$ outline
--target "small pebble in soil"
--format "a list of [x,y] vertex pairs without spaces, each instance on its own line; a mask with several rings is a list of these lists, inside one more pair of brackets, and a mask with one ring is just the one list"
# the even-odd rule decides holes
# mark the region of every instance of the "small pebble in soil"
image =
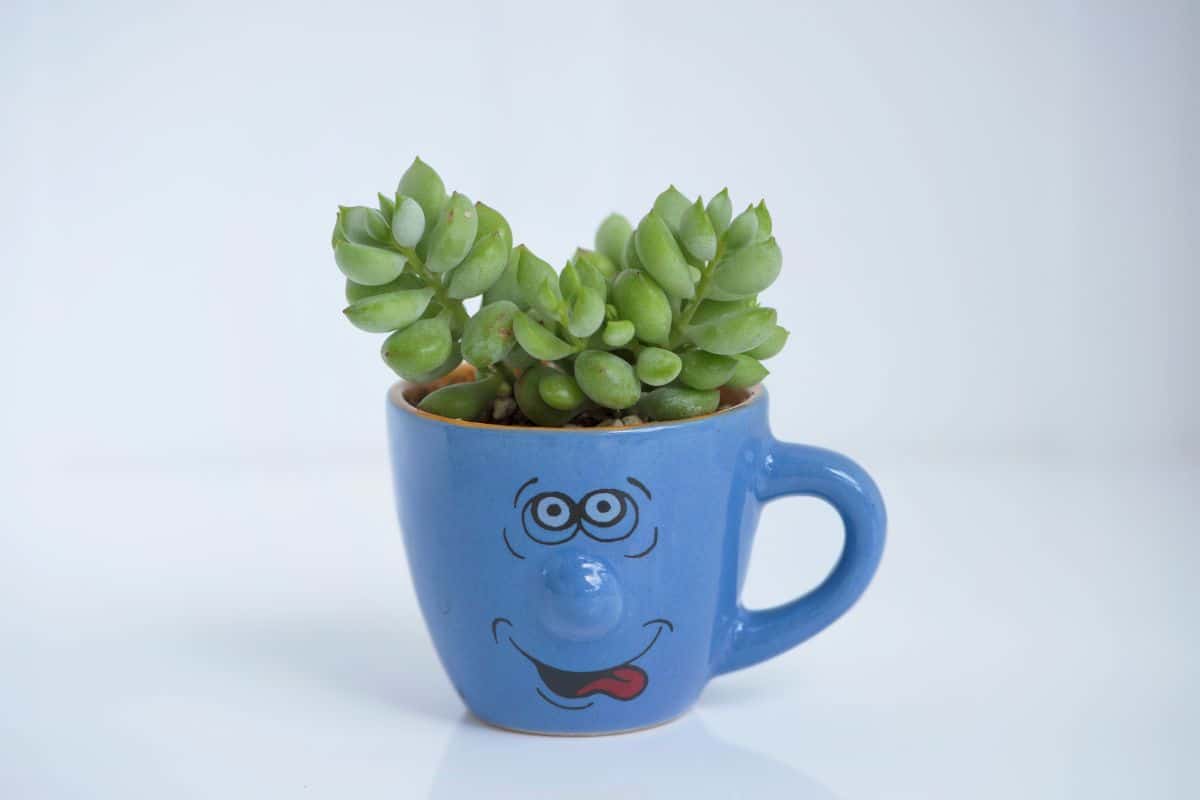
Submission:
[[504,420],[511,416],[516,409],[516,402],[510,397],[502,397],[496,399],[493,404],[492,415],[492,420]]

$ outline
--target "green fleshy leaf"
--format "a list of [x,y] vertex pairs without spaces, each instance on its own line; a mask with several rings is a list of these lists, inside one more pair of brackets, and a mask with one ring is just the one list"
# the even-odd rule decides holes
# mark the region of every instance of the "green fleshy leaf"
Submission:
[[439,368],[452,354],[452,340],[449,324],[443,316],[432,319],[418,320],[407,327],[392,334],[384,342],[380,351],[386,363],[401,377],[418,382],[426,378],[427,374]]
[[643,396],[637,407],[639,414],[645,419],[663,421],[683,419],[713,413],[718,408],[720,401],[720,392],[716,390],[703,391],[675,385],[655,389]]
[[672,319],[672,309],[665,293],[645,272],[627,270],[619,274],[614,282],[612,292],[613,301],[623,319],[628,320],[634,324],[637,338],[648,344],[664,345],[668,343]]
[[725,386],[732,389],[747,389],[759,383],[769,374],[769,370],[757,360],[747,355],[738,355],[734,357],[736,361],[736,368]]
[[463,299],[480,295],[498,281],[505,269],[510,249],[504,240],[502,231],[496,230],[477,242],[464,261],[451,273],[447,291],[448,296],[455,299]]
[[418,157],[403,175],[398,184],[397,193],[412,198],[421,206],[426,224],[432,226],[439,218],[446,200],[446,191],[445,186],[437,172],[430,167]]
[[571,305],[567,327],[571,334],[577,337],[586,338],[596,332],[604,322],[605,312],[605,306],[604,297],[595,289],[584,285],[578,291]]
[[562,297],[558,292],[556,282],[548,278],[536,290],[533,305],[534,309],[540,311],[544,316],[557,320],[564,303]]
[[750,298],[731,301],[703,300],[691,317],[691,325],[696,326],[703,325],[730,314],[755,307],[755,298]]
[[611,264],[606,259],[590,251],[578,249],[572,259],[564,267],[559,277],[559,286],[563,297],[569,302],[573,300],[580,287],[586,286],[596,290],[603,298],[607,298],[608,278],[597,264]]
[[[522,244],[517,249],[519,256],[517,275],[517,281],[520,288],[521,300],[518,305],[534,307],[552,316],[556,316],[561,305],[561,298],[557,296],[557,275],[554,269],[546,262],[538,257]],[[548,283],[552,286],[551,290],[555,296],[554,302],[548,306],[544,304],[551,298],[542,296]]]
[[568,302],[572,301],[582,284],[581,283],[578,270],[574,262],[569,261],[560,272],[558,282],[561,296]]
[[638,270],[643,270],[644,266],[641,261],[638,255],[634,235],[628,239],[624,253],[624,261],[627,269]]
[[345,296],[347,303],[353,303],[366,297],[390,292],[422,288],[424,284],[418,277],[409,273],[403,273],[394,280],[382,285],[370,286],[361,285],[347,279],[345,283]]
[[337,247],[340,244],[348,241],[341,227],[341,214],[339,212],[336,218],[331,237],[331,245],[335,251]]
[[597,273],[605,284],[610,281],[616,276],[619,269],[612,259],[603,253],[579,248],[575,254],[575,263],[586,265],[591,270]]
[[679,236],[684,249],[693,257],[701,261],[709,261],[715,256],[717,248],[717,235],[701,199],[698,198],[695,204],[689,206],[682,216]]
[[485,306],[501,300],[509,301],[519,305],[526,304],[518,280],[518,270],[520,257],[523,247],[515,248],[508,253],[506,266],[499,279],[485,292],[482,302]]
[[708,352],[720,355],[734,355],[746,352],[758,346],[772,334],[776,325],[776,310],[768,308],[755,308],[727,316],[705,325],[689,327],[688,335],[699,348]]
[[757,360],[768,359],[778,354],[784,347],[790,334],[788,330],[777,324],[771,334],[760,344],[745,354]]
[[635,335],[635,327],[633,322],[618,319],[608,322],[603,329],[602,340],[605,345],[612,348],[622,347],[632,341]]
[[406,260],[404,256],[395,252],[352,242],[343,242],[335,247],[335,261],[345,276],[355,283],[366,286],[375,286],[387,283],[397,278],[403,270]]
[[646,347],[638,354],[635,369],[638,378],[644,383],[654,386],[661,386],[671,383],[680,373],[682,366],[681,358],[670,350],[654,347]]
[[478,225],[478,218],[474,205],[468,197],[455,191],[446,205],[429,235],[425,266],[431,271],[437,273],[445,272],[460,264],[470,251],[474,243]]
[[500,213],[493,208],[481,202],[476,202],[475,207],[478,219],[476,238],[476,243],[485,238],[493,232],[499,232],[505,244],[506,252],[512,248],[512,232],[508,222]]
[[664,291],[673,296],[686,299],[694,297],[695,287],[688,269],[688,265],[671,230],[664,219],[652,211],[640,223],[634,235],[638,256],[645,269]]
[[672,184],[655,199],[653,209],[665,222],[672,233],[678,233],[682,217],[691,202]]
[[755,242],[757,233],[758,217],[756,212],[752,206],[733,219],[723,236],[726,254]]
[[757,242],[764,242],[771,238],[773,225],[771,216],[767,208],[764,200],[760,200],[760,203],[754,207],[757,221],[757,228],[755,238]]
[[485,418],[498,392],[502,379],[498,374],[492,373],[472,382],[455,383],[440,388],[425,396],[418,405],[421,410],[449,418],[468,420],[479,420]]
[[719,355],[700,350],[690,350],[682,355],[682,366],[679,376],[680,382],[691,388],[701,390],[712,390],[724,385],[732,376],[737,366],[737,361],[733,356]]
[[339,224],[344,237],[351,242],[362,245],[375,246],[387,243],[390,239],[389,223],[377,209],[363,206],[345,206],[339,208]]
[[727,188],[724,188],[711,199],[706,209],[713,228],[718,237],[724,234],[730,224],[732,216],[732,207]]
[[538,384],[538,391],[543,401],[550,407],[559,411],[571,411],[580,407],[584,402],[586,398],[573,377],[564,373],[550,372],[543,375]]
[[630,221],[623,216],[615,213],[608,216],[600,225],[595,236],[595,250],[605,256],[619,269],[628,268],[625,258],[626,248],[631,238],[633,230]]
[[574,376],[583,392],[594,402],[604,407],[618,410],[633,407],[641,396],[641,387],[633,368],[629,363],[617,356],[607,352],[595,350],[585,350],[576,357],[574,365]]
[[715,299],[728,300],[754,296],[769,287],[778,277],[782,264],[782,254],[774,238],[756,243],[727,254],[715,265],[711,280],[711,296]]
[[525,313],[518,311],[513,317],[513,328],[517,341],[525,351],[537,359],[545,361],[556,361],[574,353],[574,348],[568,343],[563,341],[550,331],[540,325]]
[[434,294],[433,290],[428,288],[420,288],[379,294],[367,297],[350,304],[343,312],[352,324],[364,331],[380,333],[393,331],[401,329],[421,318]]
[[515,371],[521,371],[526,370],[538,364],[538,360],[526,352],[519,345],[515,345],[506,357],[505,355],[503,362],[506,366]]
[[395,204],[393,198],[381,193],[377,193],[379,211],[385,220],[391,220],[395,209]]
[[424,384],[431,382],[440,378],[451,372],[461,364],[462,360],[458,342],[452,339],[450,353],[442,363],[430,371],[410,376],[406,374],[405,379],[413,383]]
[[514,317],[520,311],[515,304],[507,300],[500,300],[493,303],[485,305],[467,322],[462,335],[461,345],[464,358],[473,365],[479,368],[488,367],[506,358],[512,350],[516,342],[513,326]]
[[559,372],[546,365],[534,364],[522,373],[514,389],[514,397],[523,414],[537,425],[545,427],[561,427],[574,416],[575,411],[564,411],[553,408],[542,399],[539,389],[541,381],[547,377]]
[[424,233],[426,221],[423,209],[415,199],[402,195],[397,195],[391,219],[391,233],[392,239],[398,246],[411,248],[416,246],[420,241]]

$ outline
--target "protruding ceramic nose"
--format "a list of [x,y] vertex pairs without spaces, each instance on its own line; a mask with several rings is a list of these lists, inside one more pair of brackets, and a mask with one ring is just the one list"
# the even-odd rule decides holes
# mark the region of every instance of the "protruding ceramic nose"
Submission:
[[587,641],[601,638],[619,623],[623,608],[622,592],[615,574],[603,559],[576,552],[566,552],[553,555],[544,562],[542,570],[543,581],[539,615],[542,623],[554,636],[573,641]]

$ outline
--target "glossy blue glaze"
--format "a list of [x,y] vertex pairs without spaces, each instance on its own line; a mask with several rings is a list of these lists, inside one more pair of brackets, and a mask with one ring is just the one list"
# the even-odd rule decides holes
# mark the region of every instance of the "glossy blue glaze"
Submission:
[[[442,664],[467,706],[486,722],[525,731],[583,734],[637,729],[667,720],[686,710],[713,676],[757,663],[804,641],[838,619],[865,590],[882,555],[886,523],[883,502],[871,478],[851,460],[827,450],[775,441],[769,430],[765,391],[738,408],[692,421],[603,430],[567,430],[464,425],[415,411],[394,390],[387,408],[398,512],[418,600]],[[835,569],[820,586],[791,603],[764,611],[746,611],[738,602],[756,523],[764,502],[786,495],[815,495],[833,504],[845,522],[846,545]]]

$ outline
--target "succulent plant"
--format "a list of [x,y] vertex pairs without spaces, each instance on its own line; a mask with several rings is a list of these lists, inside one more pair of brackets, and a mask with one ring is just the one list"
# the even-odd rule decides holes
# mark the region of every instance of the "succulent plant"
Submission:
[[[756,297],[776,280],[783,262],[766,205],[761,201],[734,216],[727,190],[693,202],[673,186],[662,192],[636,226],[617,213],[600,222],[592,249],[578,249],[559,272],[523,244],[514,247],[510,225],[499,212],[458,192],[448,193],[440,176],[418,157],[404,174],[394,194],[378,194],[378,206],[340,207],[332,236],[335,261],[346,277],[347,319],[364,331],[388,334],[381,347],[384,360],[402,378],[421,384],[443,377],[465,360],[477,368],[474,382],[448,384],[423,396],[421,409],[455,419],[483,419],[515,406],[527,420],[538,426],[562,426],[578,419],[674,420],[710,413],[719,406],[721,388],[744,389],[759,383],[768,372],[761,362],[779,353],[789,337],[773,309],[760,306]],[[469,313],[463,300],[481,297],[477,312]]]

